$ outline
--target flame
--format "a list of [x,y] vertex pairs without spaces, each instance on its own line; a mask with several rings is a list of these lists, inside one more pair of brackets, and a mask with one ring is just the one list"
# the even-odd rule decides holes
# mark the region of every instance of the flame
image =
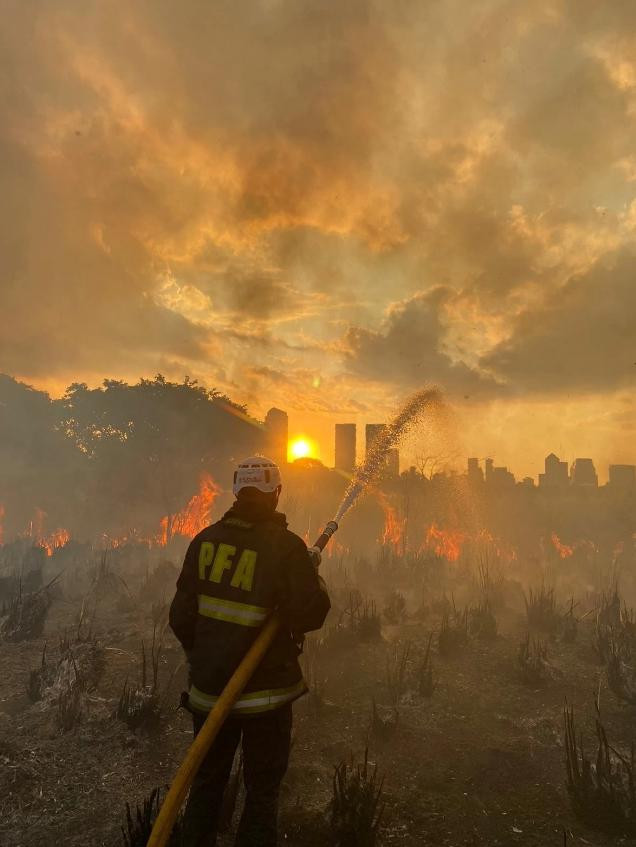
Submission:
[[384,527],[381,542],[384,546],[392,547],[395,553],[401,552],[406,525],[406,518],[399,516],[395,507],[390,504],[387,497],[382,491],[378,490],[376,493],[380,504],[384,513]]
[[37,546],[43,547],[45,549],[47,556],[51,557],[55,551],[64,547],[70,540],[70,533],[65,529],[59,529],[45,537],[39,539]]
[[427,549],[432,550],[437,556],[445,558],[449,561],[456,562],[459,558],[465,538],[465,534],[458,530],[444,530],[438,527],[433,522],[427,531],[424,544]]
[[558,554],[561,559],[565,559],[571,557],[574,552],[574,547],[567,545],[563,544],[560,540],[556,532],[552,532],[551,536],[551,540],[554,547]]
[[496,537],[486,528],[479,530],[475,538],[476,543],[487,550],[491,549],[498,558],[505,561],[510,562],[517,560],[517,552],[513,546],[501,539]]
[[216,498],[220,492],[220,488],[216,484],[210,475],[206,473],[201,476],[199,491],[193,496],[185,507],[176,514],[164,516],[160,522],[160,531],[156,542],[162,546],[166,546],[174,536],[179,535],[192,538],[211,523],[211,512]]

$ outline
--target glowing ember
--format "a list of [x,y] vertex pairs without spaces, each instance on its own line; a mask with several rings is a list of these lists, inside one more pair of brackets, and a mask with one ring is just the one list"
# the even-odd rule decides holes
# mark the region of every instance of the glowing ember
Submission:
[[203,474],[201,478],[199,492],[193,496],[185,507],[179,512],[173,515],[165,516],[160,521],[160,534],[157,540],[161,546],[166,546],[174,536],[179,535],[192,538],[211,523],[211,514],[214,502],[220,490],[209,474]]
[[425,541],[426,548],[433,551],[437,556],[445,558],[449,561],[454,562],[458,560],[461,553],[462,545],[465,539],[464,534],[458,530],[444,530],[432,524],[427,531]]
[[560,540],[556,532],[552,532],[551,536],[551,540],[554,547],[558,554],[561,559],[565,559],[571,557],[574,552],[574,547],[567,545],[563,544]]

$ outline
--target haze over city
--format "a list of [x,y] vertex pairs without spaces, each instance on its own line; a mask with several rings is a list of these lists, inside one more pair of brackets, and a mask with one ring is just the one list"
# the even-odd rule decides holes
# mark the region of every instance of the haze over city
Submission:
[[459,454],[497,457],[520,475],[535,475],[550,450],[567,459],[594,455],[598,466],[635,461],[634,234],[636,226],[634,136],[636,77],[633,4],[558,0],[517,4],[485,2],[304,4],[273,1],[221,4],[192,26],[201,4],[152,2],[58,3],[9,2],[4,15],[1,148],[3,163],[0,370],[59,397],[72,381],[99,385],[104,378],[191,377],[218,388],[261,419],[272,404],[288,409],[292,434],[313,437],[326,464],[332,464],[333,422],[384,420],[413,389],[439,384],[455,411]]

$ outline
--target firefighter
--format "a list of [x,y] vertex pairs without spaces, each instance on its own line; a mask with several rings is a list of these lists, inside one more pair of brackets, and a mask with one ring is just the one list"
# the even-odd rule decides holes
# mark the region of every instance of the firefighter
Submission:
[[318,551],[309,551],[302,539],[287,529],[286,516],[276,510],[282,486],[279,468],[270,460],[257,455],[240,463],[234,475],[234,504],[220,520],[197,535],[188,548],[170,611],[170,625],[188,656],[191,677],[186,706],[192,714],[195,735],[272,610],[277,609],[284,624],[212,746],[193,782],[184,817],[185,843],[194,847],[215,846],[222,799],[238,744],[242,743],[245,801],[236,841],[239,847],[269,847],[277,844],[277,812],[280,785],[288,766],[292,720],[292,702],[307,691],[298,660],[304,633],[321,628],[330,607],[328,593],[317,571],[320,560]]

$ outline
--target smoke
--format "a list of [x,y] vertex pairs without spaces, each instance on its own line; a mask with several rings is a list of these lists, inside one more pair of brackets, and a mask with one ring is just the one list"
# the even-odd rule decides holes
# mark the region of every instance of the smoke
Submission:
[[[508,433],[525,426],[534,404],[556,390],[568,394],[570,407],[558,416],[576,425],[580,397],[593,391],[598,410],[621,413],[621,400],[609,395],[629,384],[628,366],[615,348],[630,339],[616,315],[630,314],[633,298],[616,257],[633,241],[635,223],[633,138],[636,92],[631,5],[541,1],[522,4],[353,0],[343,6],[308,0],[262,0],[212,4],[142,0],[138,3],[8,0],[3,15],[0,149],[3,165],[3,207],[0,213],[0,370],[60,393],[68,383],[163,373],[178,381],[186,374],[227,391],[262,415],[265,402],[287,408],[354,415],[354,398],[384,412],[396,395],[431,381],[455,399],[467,395],[490,408],[503,389],[516,392],[519,407]],[[596,314],[596,269],[605,268],[602,285],[615,309],[601,311],[593,328],[594,366],[579,368],[575,359],[587,324],[554,312],[564,297],[578,312]],[[316,375],[340,397],[326,411]],[[545,372],[560,350],[569,352],[556,374]],[[500,427],[497,441],[511,443]]]

